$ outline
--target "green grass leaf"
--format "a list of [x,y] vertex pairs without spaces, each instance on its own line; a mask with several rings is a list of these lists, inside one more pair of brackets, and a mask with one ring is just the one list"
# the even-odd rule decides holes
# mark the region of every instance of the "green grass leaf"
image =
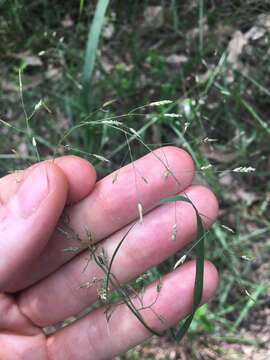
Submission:
[[82,15],[82,14],[84,7],[84,0],[80,0],[79,11],[79,17],[83,16]]
[[84,86],[84,92],[89,93],[96,57],[96,53],[105,16],[106,10],[109,4],[109,0],[99,0],[96,8],[94,16],[93,21],[89,29],[85,58],[82,78]]
[[163,199],[160,202],[161,204],[178,201],[183,201],[189,203],[193,208],[195,212],[196,216],[197,226],[197,230],[196,239],[197,243],[195,247],[196,257],[196,267],[195,284],[193,300],[192,311],[190,315],[186,319],[184,322],[175,333],[173,332],[174,338],[178,341],[180,341],[186,333],[190,326],[195,314],[196,310],[199,306],[201,301],[203,288],[204,261],[204,230],[201,218],[199,213],[197,209],[193,203],[189,198],[185,196],[179,195]]

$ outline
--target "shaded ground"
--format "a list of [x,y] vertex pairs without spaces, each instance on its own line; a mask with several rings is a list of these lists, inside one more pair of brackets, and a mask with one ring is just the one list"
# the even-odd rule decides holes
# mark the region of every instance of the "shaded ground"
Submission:
[[[90,94],[90,107],[86,107],[82,100],[82,88],[81,75],[89,22],[94,12],[93,4],[86,4],[80,18],[77,1],[53,3],[49,8],[43,1],[14,2],[0,1],[0,54],[1,77],[0,82],[0,118],[6,122],[0,124],[0,170],[2,174],[35,161],[35,152],[27,134],[14,131],[10,126],[25,128],[25,118],[22,108],[18,83],[18,68],[23,69],[23,94],[26,111],[30,114],[41,99],[46,105],[39,108],[31,123],[33,133],[36,137],[41,159],[54,154],[73,153],[85,156],[97,165],[100,177],[129,159],[125,157],[125,140],[119,134],[103,128],[75,132],[64,146],[57,146],[61,135],[107,101],[114,100],[105,110],[91,115],[93,120],[127,113],[138,106],[160,99],[174,99],[173,107],[149,112],[141,120],[130,116],[125,119],[127,125],[141,132],[143,139],[154,148],[167,142],[186,148],[195,160],[200,180],[210,185],[219,197],[221,206],[220,219],[207,239],[206,255],[221,271],[221,282],[218,295],[202,314],[196,318],[190,333],[182,345],[176,346],[167,339],[153,339],[144,346],[140,346],[125,355],[122,359],[269,359],[270,242],[269,238],[270,166],[269,146],[270,70],[269,63],[270,45],[270,6],[268,1],[192,1],[186,2],[169,1],[113,2],[106,17],[98,54],[96,69]],[[177,256],[158,268],[161,274],[168,271],[181,255]],[[146,150],[133,142],[134,157],[139,157]],[[103,162],[92,156],[93,153],[110,158],[111,163]],[[179,114],[179,118],[165,118],[164,112]],[[250,172],[232,171],[243,167],[255,169]],[[123,145],[123,150],[116,150],[119,144]]]

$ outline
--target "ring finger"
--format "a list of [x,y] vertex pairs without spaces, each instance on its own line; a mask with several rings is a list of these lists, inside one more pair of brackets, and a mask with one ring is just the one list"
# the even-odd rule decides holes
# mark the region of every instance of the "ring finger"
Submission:
[[[153,210],[144,217],[143,224],[137,224],[126,238],[118,252],[112,268],[112,272],[119,282],[123,283],[129,281],[148,269],[160,263],[186,245],[195,236],[197,225],[194,210],[190,204],[182,202],[177,204],[176,211],[176,219],[174,204],[167,204]],[[22,293],[19,299],[19,305],[24,314],[38,326],[45,326],[62,320],[77,313],[97,300],[97,292],[95,286],[80,289],[80,284],[91,281],[96,278],[101,278],[105,276],[92,259],[89,263],[85,272],[83,271],[89,254],[85,252],[77,257],[50,276]],[[201,214],[206,227],[209,227],[217,216],[218,208],[216,198],[209,189],[201,186],[192,186],[185,191]],[[126,233],[130,225],[111,236],[100,245],[99,249],[103,248],[105,254],[110,258],[120,241]],[[172,230],[175,220],[178,229],[175,241],[171,240]]]

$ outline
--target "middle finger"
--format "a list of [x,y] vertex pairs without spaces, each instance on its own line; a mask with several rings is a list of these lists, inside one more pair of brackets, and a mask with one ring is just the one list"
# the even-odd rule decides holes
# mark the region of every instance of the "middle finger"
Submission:
[[[175,240],[171,240],[172,228],[175,221],[174,214],[174,204],[167,204],[153,210],[145,216],[143,224],[137,224],[127,236],[117,254],[112,269],[112,273],[120,283],[127,282],[153,266],[158,264],[174,253],[178,251],[193,238],[196,233],[197,225],[194,210],[190,204],[183,202],[179,202],[176,210],[177,236]],[[85,272],[83,271],[88,255],[86,251],[44,280],[22,293],[19,299],[19,305],[24,314],[37,325],[43,327],[55,323],[78,313],[86,307],[95,302],[97,298],[97,289],[94,285],[87,289],[79,287],[81,283],[91,281],[95,278],[102,279],[104,275],[93,259],[89,263]],[[206,227],[209,227],[216,217],[218,209],[217,200],[210,190],[201,186],[193,186],[186,190],[187,196],[191,199],[202,216]],[[128,227],[116,233],[104,241],[96,252],[100,253],[101,246],[110,259],[118,243],[127,232]]]
[[[74,231],[71,237],[85,237],[86,227],[91,232],[94,242],[98,242],[136,219],[138,215],[138,201],[145,210],[153,207],[160,199],[182,191],[190,185],[194,174],[194,166],[191,157],[183,150],[169,146],[154,151],[156,157],[150,154],[122,168],[114,184],[115,172],[99,181],[89,196],[68,210],[70,220],[69,225]],[[54,271],[78,254],[64,252],[63,249],[78,246],[78,241],[68,238],[56,230],[41,256],[34,260],[26,269],[22,269],[20,275],[9,286],[7,291],[14,292],[31,285]],[[174,176],[167,176],[164,162]],[[81,250],[86,247],[82,245]],[[141,177],[143,176],[147,183]]]

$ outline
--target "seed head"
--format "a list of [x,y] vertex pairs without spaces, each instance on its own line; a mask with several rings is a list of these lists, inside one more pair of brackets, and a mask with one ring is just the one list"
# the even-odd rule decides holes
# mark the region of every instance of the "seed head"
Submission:
[[167,105],[173,103],[173,101],[169,100],[162,100],[160,101],[152,102],[147,105],[149,106],[153,106],[151,107],[160,106]]
[[143,222],[143,208],[141,203],[138,203],[138,207],[139,219],[140,224],[144,223]]

